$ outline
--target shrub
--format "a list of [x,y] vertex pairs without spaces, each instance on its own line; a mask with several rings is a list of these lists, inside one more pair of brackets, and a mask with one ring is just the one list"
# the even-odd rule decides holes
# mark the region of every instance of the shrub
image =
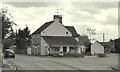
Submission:
[[92,56],[91,52],[86,52],[85,55],[90,56]]
[[98,54],[98,57],[106,57],[108,55],[104,54],[100,54],[102,53]]
[[59,56],[58,55],[58,53],[53,53],[52,55],[55,57]]
[[63,56],[68,57],[84,57],[85,54],[83,53],[80,54],[76,53],[68,53]]

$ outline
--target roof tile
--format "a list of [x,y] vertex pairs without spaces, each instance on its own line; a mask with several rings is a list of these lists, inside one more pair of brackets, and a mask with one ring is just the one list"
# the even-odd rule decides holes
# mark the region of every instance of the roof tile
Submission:
[[50,45],[78,45],[78,42],[72,37],[70,37],[66,36],[68,37],[64,36],[66,37],[56,36],[43,36],[43,39]]
[[79,36],[79,33],[78,35],[74,27],[72,26],[63,26],[66,27],[72,34],[72,36],[77,37]]
[[47,22],[44,24],[34,32],[33,31],[32,35],[35,34],[39,34],[40,33],[51,24],[54,22],[52,21],[48,21],[50,22]]
[[[40,33],[46,28],[54,22],[52,21],[48,21],[50,22],[47,22],[44,24],[34,32],[33,31],[32,35],[35,34],[39,34]],[[72,26],[63,26],[66,28],[71,32],[73,37],[78,37],[79,35],[79,33],[78,35],[74,27]]]

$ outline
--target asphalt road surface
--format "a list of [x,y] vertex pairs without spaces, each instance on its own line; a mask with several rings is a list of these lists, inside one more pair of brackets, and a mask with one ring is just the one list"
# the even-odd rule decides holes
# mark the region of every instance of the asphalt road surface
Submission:
[[105,58],[91,57],[80,58],[70,57],[60,57],[56,58],[54,57],[44,57],[34,56],[20,55],[16,55],[16,58],[14,59],[7,59],[10,61],[14,63],[15,63],[16,66],[21,70],[109,70],[109,67],[115,65],[119,64],[118,63],[118,56],[115,54],[110,54],[112,55],[107,55],[109,56]]

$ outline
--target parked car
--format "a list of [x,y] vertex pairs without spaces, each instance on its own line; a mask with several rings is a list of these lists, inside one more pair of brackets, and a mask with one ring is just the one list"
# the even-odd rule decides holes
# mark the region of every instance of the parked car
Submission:
[[6,49],[4,53],[4,58],[15,58],[15,52],[11,49]]

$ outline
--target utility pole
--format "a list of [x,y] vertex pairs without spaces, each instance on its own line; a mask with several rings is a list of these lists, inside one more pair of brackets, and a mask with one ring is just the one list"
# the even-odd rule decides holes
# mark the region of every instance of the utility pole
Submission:
[[103,32],[103,43],[105,40],[105,36]]
[[58,8],[56,13],[58,14],[59,13]]

